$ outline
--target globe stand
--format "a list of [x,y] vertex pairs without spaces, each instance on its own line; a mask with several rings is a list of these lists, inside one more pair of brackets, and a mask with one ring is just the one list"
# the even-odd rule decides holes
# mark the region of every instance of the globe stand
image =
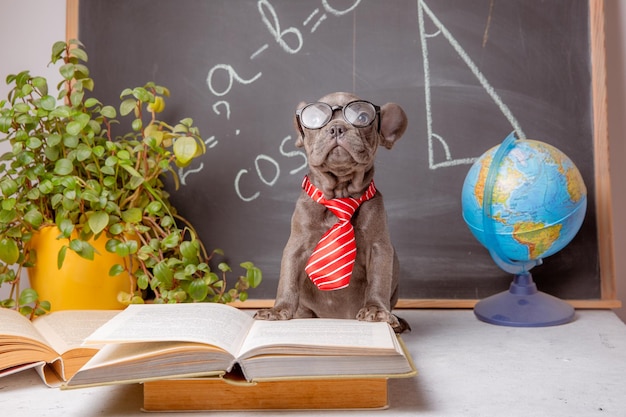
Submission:
[[575,312],[573,307],[563,300],[539,291],[529,272],[514,274],[514,279],[508,290],[483,299],[476,304],[474,312],[478,319],[491,324],[518,327],[541,327],[565,324],[571,321],[574,317]]

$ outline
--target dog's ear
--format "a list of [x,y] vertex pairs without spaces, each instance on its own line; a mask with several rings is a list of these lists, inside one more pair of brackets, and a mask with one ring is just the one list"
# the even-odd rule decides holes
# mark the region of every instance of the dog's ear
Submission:
[[[303,147],[304,145],[304,139],[302,135],[303,135],[300,124],[298,123],[298,119],[296,114],[294,112],[293,124],[294,122],[294,127],[297,133],[297,138],[295,142],[295,146],[299,147]],[[303,108],[307,104],[304,102],[300,102],[297,107],[298,110]]]
[[381,123],[380,132],[382,136],[381,142],[380,144],[388,149],[391,149],[396,141],[403,135],[407,127],[408,121],[405,113],[399,105],[395,103],[387,103],[382,106],[380,115],[381,119]]

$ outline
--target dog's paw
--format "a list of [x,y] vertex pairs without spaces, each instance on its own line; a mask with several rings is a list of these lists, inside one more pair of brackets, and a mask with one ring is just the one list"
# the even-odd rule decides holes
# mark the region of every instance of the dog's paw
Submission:
[[269,309],[264,309],[260,310],[255,313],[254,318],[258,320],[289,320],[293,317],[293,313],[290,310],[281,308],[271,308]]
[[411,330],[409,324],[403,319],[399,318],[384,308],[377,306],[366,306],[359,310],[356,319],[363,321],[381,321],[389,323],[396,333],[400,333]]
[[393,325],[394,320],[397,321],[397,319],[389,311],[382,307],[373,305],[369,305],[371,306],[366,306],[360,309],[356,317],[358,320],[365,321],[384,321],[389,323]]

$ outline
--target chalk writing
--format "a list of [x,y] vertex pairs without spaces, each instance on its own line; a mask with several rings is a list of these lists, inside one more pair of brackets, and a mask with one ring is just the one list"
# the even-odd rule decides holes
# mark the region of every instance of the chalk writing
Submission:
[[[274,37],[276,41],[285,52],[292,54],[297,53],[302,47],[303,41],[301,33],[298,29],[291,27],[281,31],[278,17],[274,8],[268,0],[259,0],[258,4],[258,8],[263,20],[263,22]],[[294,35],[297,41],[295,47],[289,46],[285,39],[286,35],[290,35],[288,34]],[[272,19],[268,19],[266,12],[267,10],[270,14]]]
[[[278,12],[269,0],[258,0],[257,8],[263,24],[279,47],[288,54],[297,54],[301,49],[304,43],[304,37],[298,28],[291,26],[283,30]],[[230,64],[220,63],[215,65],[209,70],[206,80],[209,91],[216,97],[227,97],[236,83],[246,86],[262,78],[262,71],[247,78],[241,75]],[[273,187],[281,175],[280,162],[275,158],[266,154],[259,154],[254,159],[254,172],[261,183],[268,187]],[[311,14],[303,21],[303,26],[307,26],[319,15],[309,30],[314,33],[322,22],[327,20],[329,14],[338,18],[353,11],[362,0],[356,0],[344,9],[333,7],[328,0],[322,0],[322,6],[324,13],[320,15],[320,8],[315,8]],[[262,194],[258,190],[249,195],[244,195],[242,191],[242,181],[246,180],[250,172],[250,168],[241,168],[237,173],[234,179],[234,190],[239,199],[245,202],[249,202],[258,198]],[[280,155],[287,158],[302,158],[303,162],[300,166],[290,170],[288,175],[294,175],[306,168],[307,160],[304,152],[297,150],[286,150],[286,144],[292,140],[291,136],[286,136],[281,142],[279,148]],[[225,115],[226,121],[230,120],[231,112],[231,103],[225,99],[220,99],[212,104],[212,110],[217,116]],[[205,166],[201,161],[197,167],[178,169],[182,185],[186,185],[188,176],[200,173]],[[262,45],[249,56],[250,61],[255,60],[265,52],[271,46],[267,43]],[[213,148],[220,142],[214,135],[204,141],[208,148]],[[236,127],[235,136],[239,135],[242,131]],[[219,85],[224,79],[224,73],[226,77],[226,85]]]
[[222,100],[215,103],[214,103],[212,107],[214,112],[218,115],[220,115],[221,114],[218,108],[220,105],[225,107],[226,111],[226,115],[227,119],[230,119],[230,106],[228,102],[223,100]]
[[[439,168],[474,163],[477,157],[453,159],[449,146],[441,136],[434,133],[432,123],[430,70],[427,39],[442,35],[446,39],[480,83],[483,88],[491,98],[513,127],[519,138],[526,138],[517,120],[463,48],[436,16],[428,7],[424,0],[418,0],[418,19],[422,50],[422,55],[424,71],[425,105],[427,125],[429,169],[433,170]],[[434,147],[437,143],[444,149],[445,161],[436,163],[434,156]],[[424,14],[425,12],[438,30],[432,34],[425,33]]]
[[[255,81],[261,77],[262,73],[260,72],[251,78],[247,79],[240,77],[230,65],[222,64],[216,64],[209,72],[207,78],[207,83],[210,90],[213,95],[218,96],[223,96],[229,93],[232,87],[234,80],[242,84],[249,84]],[[213,76],[217,70],[225,70],[228,74],[228,84],[226,88],[222,91],[217,91],[213,84]]]
[[[437,37],[443,37],[458,55],[512,126],[520,138],[526,137],[515,117],[459,43],[426,4],[426,0],[417,0],[418,22],[424,73],[424,91],[429,170],[435,170],[441,168],[473,163],[478,157],[455,158],[452,149],[454,141],[449,141],[434,131],[432,111],[431,73],[428,40]],[[262,79],[264,73],[250,69],[241,70],[247,75],[242,75],[229,64],[219,63],[210,68],[207,77],[207,85],[211,93],[218,99],[212,105],[213,112],[229,121],[231,117],[231,105],[227,98],[236,83],[244,87]],[[301,30],[293,26],[285,27],[281,24],[280,13],[269,0],[258,0],[257,7],[261,22],[267,30],[278,47],[287,54],[293,55],[301,51],[306,39]],[[262,186],[272,187],[281,175],[281,160],[262,152],[251,160],[253,167],[239,169],[234,179],[234,191],[243,202],[253,201],[261,195],[260,189],[245,196],[242,191],[242,181],[250,181],[249,177],[253,172]],[[339,18],[355,10],[362,0],[356,0],[342,9],[332,6],[330,0],[321,0],[321,7],[314,8],[302,22],[302,26],[308,28],[312,34],[331,16]],[[306,155],[300,150],[287,150],[285,146],[292,138],[287,135],[280,144],[279,149],[280,156],[287,158],[302,158],[303,164],[289,171],[288,175],[294,175],[306,168]],[[205,167],[201,162],[198,167],[181,170],[181,183],[185,185],[187,176],[198,173]],[[270,48],[270,44],[264,43],[249,56],[250,61],[255,60]],[[214,135],[205,140],[207,148],[213,149],[219,141]],[[425,31],[425,20],[426,16],[436,29],[432,34]],[[436,150],[443,153],[443,160],[436,160],[435,156]],[[241,135],[241,129],[234,128],[235,136]]]

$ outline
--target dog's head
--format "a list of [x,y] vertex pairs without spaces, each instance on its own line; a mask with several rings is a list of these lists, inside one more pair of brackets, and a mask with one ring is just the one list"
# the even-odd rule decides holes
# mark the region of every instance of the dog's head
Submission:
[[388,103],[379,108],[353,94],[342,92],[336,92],[324,96],[315,103],[299,103],[294,122],[299,136],[295,144],[305,149],[311,171],[326,174],[349,181],[351,176],[360,176],[373,168],[375,156],[378,146],[390,149],[406,130],[407,118],[401,107],[394,103]]

